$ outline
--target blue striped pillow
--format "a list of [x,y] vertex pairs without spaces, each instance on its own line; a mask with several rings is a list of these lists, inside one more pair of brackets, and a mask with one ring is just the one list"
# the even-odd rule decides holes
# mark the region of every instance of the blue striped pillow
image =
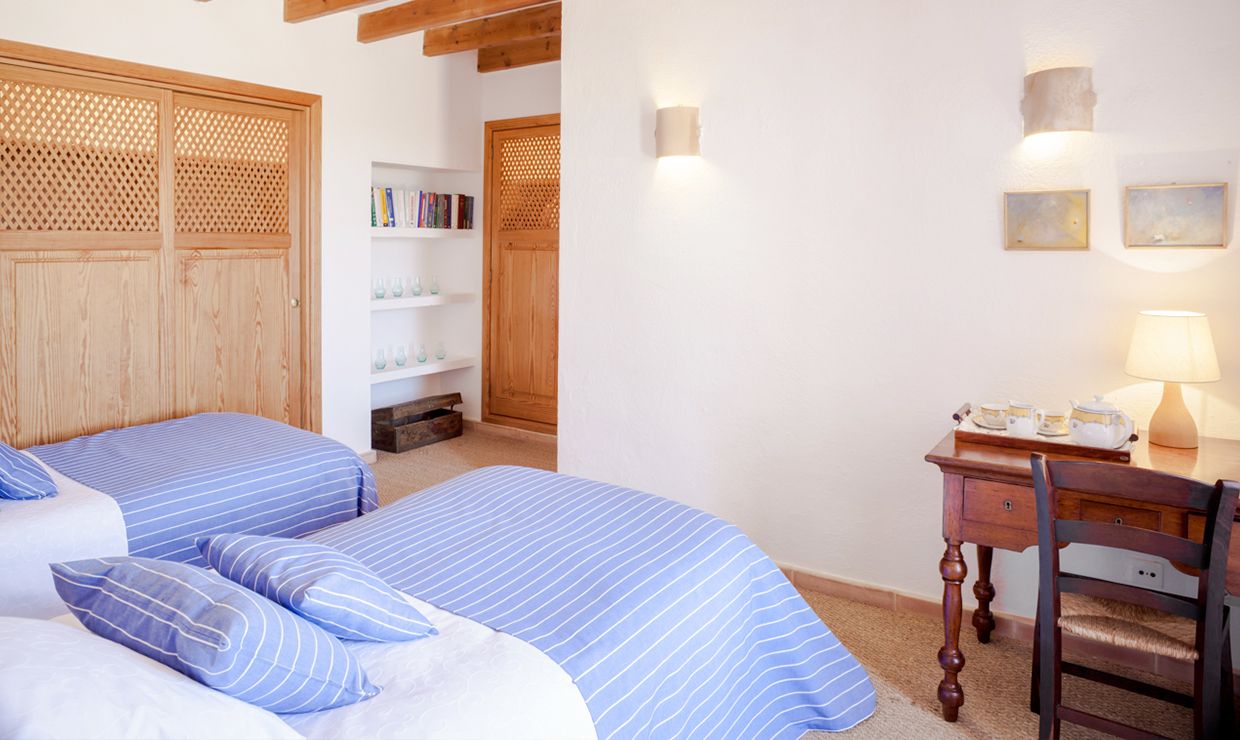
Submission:
[[0,498],[16,500],[25,500],[40,499],[56,495],[58,489],[48,474],[38,462],[6,444],[0,441]]
[[73,614],[90,630],[158,661],[224,693],[273,712],[292,713],[309,712],[351,704],[376,695],[380,690],[370,683],[357,660],[336,638],[275,604],[211,572],[190,565],[144,558],[113,557],[52,564],[55,587]]
[[296,539],[240,534],[225,534],[200,538],[197,543],[206,561],[223,576],[269,598],[340,638],[381,642],[417,640],[438,633],[427,618],[362,563],[328,546]]

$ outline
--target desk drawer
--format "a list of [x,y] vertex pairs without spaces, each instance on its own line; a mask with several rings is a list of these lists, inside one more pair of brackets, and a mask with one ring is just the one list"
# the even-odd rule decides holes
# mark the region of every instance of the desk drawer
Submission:
[[1087,500],[1080,500],[1080,519],[1084,521],[1091,521],[1118,524],[1156,531],[1161,531],[1162,515],[1159,511],[1118,505]]
[[963,489],[962,516],[965,520],[1036,532],[1038,527],[1034,491],[1029,487],[970,478],[965,480]]
[[[1230,594],[1240,596],[1240,518],[1234,522],[1228,561],[1227,589]],[[1203,541],[1205,525],[1205,516],[1198,514],[1189,514],[1186,518],[1186,533],[1187,538],[1199,543]]]

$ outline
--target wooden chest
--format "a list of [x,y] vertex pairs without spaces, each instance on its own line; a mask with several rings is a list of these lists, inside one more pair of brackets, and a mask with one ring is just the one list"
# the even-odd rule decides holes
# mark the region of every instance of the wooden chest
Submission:
[[462,413],[452,410],[455,405],[462,403],[460,393],[450,393],[372,410],[372,446],[378,450],[398,453],[460,436],[463,429]]

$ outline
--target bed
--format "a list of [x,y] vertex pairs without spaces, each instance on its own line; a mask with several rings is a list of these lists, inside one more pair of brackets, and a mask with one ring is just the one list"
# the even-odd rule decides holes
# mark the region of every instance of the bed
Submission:
[[0,500],[0,557],[6,565],[6,576],[0,588],[0,614],[19,616],[49,616],[65,612],[51,585],[46,563],[83,557],[124,554],[203,564],[193,538],[219,532],[243,532],[294,537],[354,518],[378,508],[377,492],[370,468],[351,450],[327,438],[260,417],[234,413],[206,413],[157,423],[112,430],[24,451],[47,470],[59,489],[55,497],[26,501]]
[[[795,738],[809,730],[847,730],[873,714],[876,694],[866,672],[809,607],[773,563],[736,528],[705,513],[662,498],[606,484],[525,468],[499,467],[478,470],[439,485],[366,516],[302,537],[353,556],[420,608],[438,630],[437,635],[406,643],[344,642],[382,691],[353,705],[280,717],[280,726],[306,737],[713,738]],[[31,683],[0,671],[0,703],[21,701],[5,688]],[[0,662],[25,662],[26,677],[37,662],[0,643]],[[86,676],[89,666],[57,666],[55,676]],[[0,731],[28,732],[37,720],[26,716]],[[133,709],[125,697],[111,699],[117,715]],[[278,738],[282,731],[260,731],[250,724],[245,733]],[[0,636],[24,629],[0,619]],[[237,721],[253,706],[237,701]],[[196,685],[218,703],[218,692]]]

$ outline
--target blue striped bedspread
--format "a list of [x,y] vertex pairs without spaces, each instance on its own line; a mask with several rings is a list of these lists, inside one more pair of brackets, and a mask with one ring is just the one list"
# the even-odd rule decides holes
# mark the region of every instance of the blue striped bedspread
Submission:
[[124,517],[131,555],[206,565],[193,539],[207,534],[228,533],[298,536],[360,516],[378,507],[377,489],[370,468],[349,448],[319,435],[264,418],[236,413],[206,413],[173,420],[107,431],[54,444],[29,448],[31,453],[66,476],[115,498]]
[[865,670],[808,606],[777,567],[737,528],[699,510],[633,490],[526,468],[498,467],[478,470],[408,497],[373,514],[308,536],[357,557],[398,590],[522,639],[553,659],[572,677],[586,701],[600,738],[794,738],[811,729],[844,730],[867,718],[875,709],[875,690]]

